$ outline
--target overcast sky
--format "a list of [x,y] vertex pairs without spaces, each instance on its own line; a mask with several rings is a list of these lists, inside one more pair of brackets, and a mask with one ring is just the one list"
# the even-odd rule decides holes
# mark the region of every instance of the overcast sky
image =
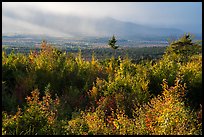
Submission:
[[[52,13],[62,15],[71,14],[75,15],[99,18],[108,16],[122,21],[128,21],[133,22],[138,24],[147,25],[158,27],[171,27],[180,29],[186,32],[198,33],[202,33],[202,2],[57,2],[11,2],[2,2],[2,32],[9,32],[13,31],[20,32],[32,31],[34,32],[38,30],[48,31],[48,32],[52,33],[51,30],[35,25],[35,23],[29,23],[24,21],[19,17],[28,18],[30,17],[32,13],[27,11],[34,9],[46,13]],[[14,12],[17,16],[16,17],[12,16],[8,16],[8,12]],[[62,33],[54,31],[56,33]]]

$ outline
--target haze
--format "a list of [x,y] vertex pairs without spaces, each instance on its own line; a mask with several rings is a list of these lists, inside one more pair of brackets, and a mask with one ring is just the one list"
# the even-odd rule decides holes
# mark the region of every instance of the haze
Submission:
[[143,2],[78,2],[37,2],[2,2],[2,33],[14,33],[47,34],[59,36],[69,36],[67,32],[68,30],[74,33],[76,31],[89,34],[96,34],[104,32],[99,32],[94,29],[95,27],[91,26],[88,22],[84,21],[79,28],[73,28],[74,24],[70,24],[68,29],[62,28],[68,23],[65,16],[76,16],[81,18],[98,19],[109,17],[121,21],[130,22],[142,25],[145,25],[153,27],[168,28],[173,28],[181,30],[185,32],[197,33],[202,34],[202,2]]

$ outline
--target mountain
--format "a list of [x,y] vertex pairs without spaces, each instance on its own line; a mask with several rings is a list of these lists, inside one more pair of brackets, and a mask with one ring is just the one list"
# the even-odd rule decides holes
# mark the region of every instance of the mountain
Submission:
[[122,38],[124,38],[132,40],[144,39],[151,38],[149,39],[156,38],[160,38],[172,36],[177,36],[182,34],[184,33],[180,30],[172,28],[155,28],[134,23],[121,21],[110,18],[104,18],[106,19],[102,19],[98,20],[96,24],[97,24],[96,30],[99,31],[104,32],[104,34],[110,35],[114,34]]
[[[131,40],[152,39],[159,39],[166,38],[172,36],[177,36],[183,34],[181,30],[173,28],[156,28],[149,26],[142,25],[134,23],[117,20],[113,18],[108,17],[98,18],[88,17],[73,15],[66,15],[50,13],[46,13],[38,10],[29,9],[27,14],[28,16],[22,16],[14,12],[8,11],[3,14],[8,20],[18,22],[15,24],[10,24],[9,28],[13,28],[14,32],[16,27],[19,30],[27,30],[23,33],[29,32],[29,34],[42,34],[60,36],[76,38],[77,37],[110,37],[114,34],[119,38]],[[7,26],[3,21],[2,26]]]

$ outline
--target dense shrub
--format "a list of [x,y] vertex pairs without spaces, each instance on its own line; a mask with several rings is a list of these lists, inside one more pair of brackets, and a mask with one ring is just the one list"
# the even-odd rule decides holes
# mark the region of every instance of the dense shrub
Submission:
[[[81,51],[74,55],[70,53],[62,52],[43,41],[40,52],[32,51],[27,55],[12,53],[7,55],[3,50],[2,55],[2,130],[2,134],[9,135],[47,134],[70,135],[74,134],[81,135],[163,135],[198,134],[202,134],[202,107],[201,103],[202,99],[202,64],[201,45],[196,44],[192,41],[190,36],[184,36],[179,40],[172,43],[167,49],[165,54],[159,60],[144,60],[134,64],[130,58],[112,58],[100,61],[92,54],[92,59],[88,61],[83,59]],[[53,98],[56,94],[58,95],[55,99]]]
[[[100,100],[100,107],[105,109],[104,111],[110,111],[111,108],[116,110],[116,108],[121,109],[125,109],[125,113],[129,116],[131,116],[131,111],[133,104],[137,103],[142,104],[148,101],[150,94],[149,96],[148,87],[149,81],[147,78],[147,69],[144,67],[140,65],[136,65],[131,63],[129,59],[122,60],[121,61],[119,57],[119,62],[118,66],[114,68],[112,63],[114,62],[110,61],[109,63],[109,67],[107,71],[109,71],[109,77],[107,81],[103,79],[104,80],[97,78],[96,82],[90,91],[90,97],[96,101],[96,102],[103,98],[104,98],[103,101]],[[106,109],[110,108],[109,110]]]
[[149,91],[150,89],[151,94],[157,95],[161,93],[159,92],[162,91],[162,86],[161,88],[162,80],[165,79],[169,82],[167,83],[172,86],[174,84],[174,80],[175,80],[179,69],[181,65],[181,64],[176,62],[173,60],[172,60],[171,56],[167,55],[164,55],[162,59],[158,60],[155,64],[154,63],[150,69],[149,77],[151,82],[150,81],[149,87]]
[[202,56],[198,56],[196,55],[191,57],[191,61],[190,61],[183,65],[179,68],[179,73],[177,74],[181,77],[181,81],[184,83],[186,83],[187,87],[186,101],[187,105],[191,106],[191,108],[196,109],[194,108],[198,109],[200,104],[201,104],[202,100]]
[[24,109],[18,108],[17,114],[13,115],[7,115],[7,113],[3,112],[2,111],[3,117],[2,133],[8,135],[36,135],[55,134],[60,132],[56,130],[57,118],[57,105],[59,104],[59,100],[57,96],[55,100],[54,101],[51,97],[49,92],[45,90],[45,96],[42,97],[42,101],[39,97],[39,92],[36,88],[36,90],[32,91],[30,96],[27,97],[27,105]]
[[[188,106],[187,108],[184,104],[183,100],[186,93],[185,86],[180,84],[179,79],[175,80],[175,85],[169,88],[167,83],[165,79],[163,82],[163,91],[161,96],[159,95],[151,100],[148,104],[144,105],[141,109],[137,109],[136,114],[136,119],[141,121],[140,126],[145,128],[147,132],[147,134],[160,135],[185,135],[198,134],[202,134],[202,123],[198,122],[197,117],[194,111],[191,111]],[[142,111],[144,112],[139,112]]]

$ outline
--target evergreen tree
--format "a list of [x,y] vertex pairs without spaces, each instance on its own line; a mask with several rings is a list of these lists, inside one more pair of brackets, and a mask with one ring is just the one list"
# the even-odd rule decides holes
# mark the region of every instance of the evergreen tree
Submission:
[[168,47],[167,52],[171,53],[174,52],[174,53],[184,55],[182,56],[187,57],[195,54],[199,54],[201,50],[202,46],[192,41],[192,36],[190,34],[186,34],[184,35],[178,40],[171,43],[169,49]]
[[[108,45],[113,49],[115,50],[119,47],[115,45],[117,44],[116,43],[117,41],[114,35],[113,35],[111,39],[109,40]],[[115,53],[116,55],[116,50]]]

